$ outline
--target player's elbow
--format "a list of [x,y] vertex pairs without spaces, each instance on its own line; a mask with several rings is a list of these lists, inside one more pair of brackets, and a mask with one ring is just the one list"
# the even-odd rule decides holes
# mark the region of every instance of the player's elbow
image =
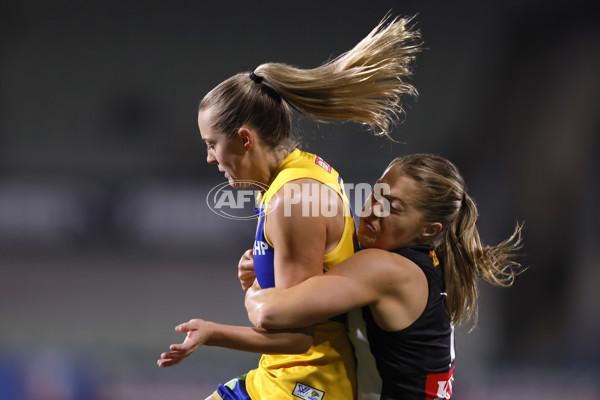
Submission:
[[262,304],[257,308],[253,314],[253,322],[256,327],[263,329],[278,329],[275,323],[274,313],[273,312],[272,307],[266,304]]

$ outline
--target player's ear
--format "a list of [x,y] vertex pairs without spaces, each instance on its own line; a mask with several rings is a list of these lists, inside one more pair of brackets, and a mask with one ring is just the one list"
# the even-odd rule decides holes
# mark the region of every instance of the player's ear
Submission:
[[254,129],[244,124],[238,131],[238,137],[242,140],[242,145],[245,151],[248,151],[252,149],[255,143],[256,139],[256,133]]
[[429,224],[425,225],[425,226],[421,234],[421,237],[429,240],[434,238],[441,232],[442,228],[442,224],[438,222],[437,222]]

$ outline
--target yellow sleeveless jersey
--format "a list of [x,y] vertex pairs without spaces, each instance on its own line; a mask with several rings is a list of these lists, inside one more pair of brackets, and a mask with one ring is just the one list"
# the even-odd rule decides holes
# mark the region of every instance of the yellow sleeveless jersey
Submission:
[[[258,368],[249,372],[246,378],[246,389],[253,400],[271,400],[291,399],[320,400],[324,398],[335,400],[354,399],[356,386],[354,358],[353,351],[347,335],[344,322],[330,320],[315,326],[314,343],[307,353],[292,355],[263,355]],[[254,248],[254,263],[256,275],[261,288],[274,287],[274,248],[266,236],[264,230],[271,199],[285,184],[296,179],[309,178],[327,185],[337,191],[344,202],[345,214],[345,226],[343,234],[336,248],[324,256],[324,273],[331,268],[354,253],[356,248],[355,227],[349,203],[343,188],[343,182],[337,172],[318,156],[295,149],[281,163],[268,189],[263,195],[258,208],[259,217]]]

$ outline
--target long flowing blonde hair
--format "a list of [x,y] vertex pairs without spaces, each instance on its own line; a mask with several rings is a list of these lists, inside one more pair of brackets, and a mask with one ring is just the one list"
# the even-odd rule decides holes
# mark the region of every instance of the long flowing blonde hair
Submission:
[[442,230],[433,243],[444,267],[444,277],[446,285],[447,299],[446,304],[450,319],[454,323],[459,325],[474,319],[473,327],[477,324],[478,304],[478,296],[476,282],[480,278],[496,286],[507,287],[512,285],[516,276],[525,269],[515,260],[517,251],[522,247],[521,232],[523,225],[518,223],[512,234],[505,240],[495,246],[483,245],[476,224],[478,213],[476,204],[466,191],[465,183],[456,166],[446,159],[438,156],[427,154],[413,154],[393,160],[389,167],[398,166],[402,174],[415,180],[419,188],[418,205],[423,214],[424,222],[441,222]]
[[420,33],[408,27],[412,19],[386,17],[362,40],[352,49],[336,58],[316,68],[303,69],[280,63],[266,63],[259,66],[251,73],[246,72],[234,75],[210,91],[200,103],[199,111],[211,107],[217,107],[217,114],[213,126],[232,137],[243,124],[250,124],[256,128],[267,143],[274,146],[284,144],[291,136],[291,108],[312,119],[322,122],[328,122],[332,120],[353,121],[366,125],[377,134],[388,135],[394,120],[403,112],[402,95],[417,96],[417,89],[405,80],[411,75],[411,65],[416,53],[420,51]]

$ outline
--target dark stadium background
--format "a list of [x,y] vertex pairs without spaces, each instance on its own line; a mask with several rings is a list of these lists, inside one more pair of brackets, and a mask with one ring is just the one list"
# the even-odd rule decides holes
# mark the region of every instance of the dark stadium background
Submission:
[[353,47],[387,13],[416,16],[427,49],[417,58],[413,82],[420,92],[418,100],[406,100],[407,117],[392,132],[398,144],[370,136],[358,126],[301,124],[304,148],[318,154],[339,170],[347,183],[373,182],[393,157],[413,152],[434,152],[452,159],[460,168],[480,209],[479,227],[484,240],[493,244],[509,235],[517,221],[525,222],[523,263],[530,267],[509,290],[480,285],[480,322],[474,330],[458,329],[455,392],[458,399],[598,399],[600,354],[599,271],[600,134],[600,20],[590,1],[326,1],[322,2],[246,1],[4,1],[0,2],[0,398],[5,399],[181,399],[206,397],[218,384],[255,367],[259,356],[205,347],[181,365],[163,371],[154,364],[160,353],[181,337],[172,328],[193,316],[233,324],[247,324],[236,272],[238,258],[253,241],[253,221],[233,221],[212,214],[205,201],[208,191],[223,180],[216,168],[205,164],[206,154],[196,126],[196,108],[203,95],[222,80],[270,60],[311,68]]

